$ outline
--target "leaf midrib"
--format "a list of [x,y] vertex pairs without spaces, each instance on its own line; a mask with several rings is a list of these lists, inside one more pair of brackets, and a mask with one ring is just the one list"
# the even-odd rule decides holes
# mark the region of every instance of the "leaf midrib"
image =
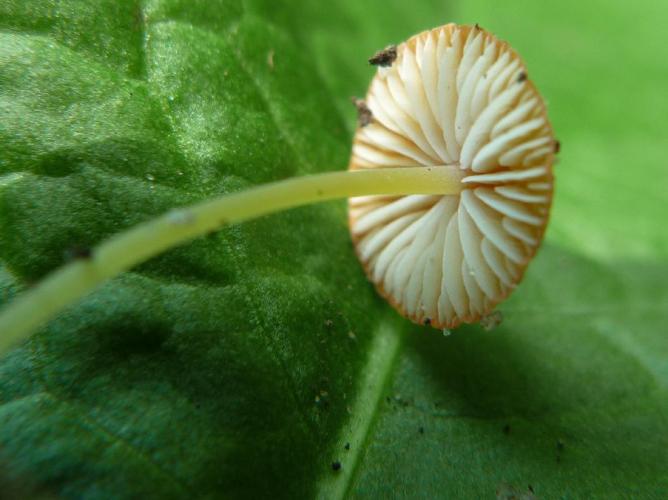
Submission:
[[[350,408],[350,416],[347,422],[343,424],[331,450],[332,463],[341,461],[341,469],[337,472],[330,468],[322,473],[317,482],[315,498],[325,500],[345,498],[353,485],[361,459],[370,440],[374,423],[379,413],[381,401],[393,377],[403,343],[400,329],[384,321],[374,333],[354,403]],[[344,448],[349,445],[349,451]]]

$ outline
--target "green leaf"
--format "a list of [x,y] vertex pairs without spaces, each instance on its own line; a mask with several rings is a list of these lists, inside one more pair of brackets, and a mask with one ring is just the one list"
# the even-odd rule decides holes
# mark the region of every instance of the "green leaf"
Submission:
[[346,167],[354,120],[348,96],[364,94],[372,70],[364,62],[375,49],[451,19],[480,23],[517,47],[546,98],[563,147],[554,210],[546,244],[512,299],[503,305],[504,323],[491,333],[471,325],[446,336],[410,325],[379,299],[362,274],[349,241],[344,202],[303,208],[227,229],[174,250],[110,282],[58,318],[0,361],[0,483],[20,496],[53,495],[76,498],[281,497],[399,497],[484,498],[533,491],[545,498],[660,498],[668,495],[668,344],[664,338],[668,314],[668,237],[659,208],[665,202],[668,179],[661,143],[668,113],[664,92],[666,50],[655,23],[668,15],[667,6],[645,0],[632,9],[618,0],[599,7],[571,0],[552,6],[518,0],[496,4],[474,0],[444,9],[440,1],[389,5],[382,0],[333,2],[218,1],[8,0],[0,4],[0,299],[4,303],[60,265],[71,248],[90,245],[172,207],[271,180]]
[[510,41],[527,62],[530,74],[545,97],[562,149],[556,169],[556,196],[546,243],[518,290],[501,308],[505,318],[501,327],[490,333],[474,327],[461,328],[448,338],[410,336],[364,461],[354,491],[360,497],[490,498],[529,494],[529,484],[538,498],[662,498],[668,495],[668,351],[665,328],[668,323],[668,234],[664,223],[668,181],[664,143],[668,102],[664,97],[668,68],[661,63],[668,55],[664,40],[655,29],[655,20],[668,17],[668,5],[647,1],[637,3],[565,1],[551,4],[518,0],[507,2],[459,2],[459,19],[478,23]]
[[663,284],[668,272],[666,263],[616,262],[614,267],[600,264],[548,244],[532,267],[521,289],[502,308],[505,323],[490,333],[475,327],[463,327],[450,337],[412,335],[402,355],[395,380],[380,411],[380,419],[362,465],[355,490],[358,497],[384,498],[400,491],[399,496],[412,497],[415,490],[444,498],[491,498],[504,484],[513,488],[519,498],[531,486],[538,498],[664,498],[668,486],[666,450],[668,446],[668,346],[665,340],[668,294]]

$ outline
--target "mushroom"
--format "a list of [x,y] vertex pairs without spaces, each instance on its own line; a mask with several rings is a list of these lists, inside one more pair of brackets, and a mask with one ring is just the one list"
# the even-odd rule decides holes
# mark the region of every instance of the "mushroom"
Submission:
[[478,27],[448,25],[415,36],[397,47],[391,46],[369,60],[378,67],[365,101],[353,100],[362,116],[355,137],[348,171],[331,172],[278,181],[174,210],[114,236],[53,273],[0,311],[0,355],[48,320],[110,278],[170,248],[228,225],[293,207],[338,198],[349,198],[349,224],[355,249],[369,278],[393,306],[414,322],[450,329],[461,323],[480,321],[515,288],[539,245],[547,222],[553,189],[552,164],[559,143],[554,140],[542,99],[528,78],[523,62],[509,46]]
[[373,119],[356,130],[349,169],[354,171],[399,165],[410,166],[457,165],[465,175],[461,192],[447,195],[362,196],[349,199],[349,225],[356,252],[368,276],[383,297],[411,321],[444,329],[481,320],[516,287],[540,243],[547,224],[553,189],[552,163],[557,147],[543,102],[534,85],[528,80],[524,63],[509,45],[479,28],[452,24],[418,34],[397,47],[393,65],[379,68],[371,83],[365,101]]

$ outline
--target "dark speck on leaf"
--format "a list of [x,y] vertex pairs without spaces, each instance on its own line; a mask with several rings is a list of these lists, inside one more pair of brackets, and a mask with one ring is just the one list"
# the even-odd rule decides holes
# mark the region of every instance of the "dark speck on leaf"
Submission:
[[397,57],[397,48],[395,45],[391,45],[377,52],[368,60],[371,65],[385,67],[390,67]]
[[373,115],[371,111],[364,100],[355,97],[351,97],[352,102],[356,108],[358,113],[358,122],[360,127],[365,127],[373,122]]
[[66,261],[79,260],[86,260],[92,258],[92,249],[88,247],[80,246],[76,245],[67,249],[64,253],[64,257]]
[[333,471],[338,471],[340,470],[342,466],[340,461],[336,461],[331,464],[331,466]]
[[344,448],[346,450],[350,450],[350,443],[345,443]]
[[424,427],[420,426],[418,430],[420,434],[424,434]]
[[321,390],[314,398],[315,403],[320,409],[325,410],[329,410],[330,402],[329,394],[326,390]]
[[517,82],[520,83],[521,83],[527,80],[528,76],[526,72],[522,71],[523,72],[520,72],[517,78]]
[[556,140],[554,143],[554,153],[557,154],[560,152],[561,148],[561,144],[559,140]]
[[564,453],[565,446],[564,442],[560,439],[557,442],[556,446],[557,450],[556,462],[561,464],[562,456],[563,451]]

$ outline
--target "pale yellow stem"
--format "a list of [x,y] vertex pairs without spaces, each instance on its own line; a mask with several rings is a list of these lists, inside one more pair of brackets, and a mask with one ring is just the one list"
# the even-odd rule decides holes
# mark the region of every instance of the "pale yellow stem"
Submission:
[[77,260],[60,268],[6,307],[0,314],[0,355],[4,354],[12,345],[25,338],[54,316],[108,279],[170,248],[220,228],[225,225],[239,222],[294,207],[327,200],[365,195],[456,194],[460,192],[463,173],[457,166],[434,166],[430,167],[402,167],[326,173],[294,178],[267,184],[172,211],[114,236],[94,249],[90,257]]

